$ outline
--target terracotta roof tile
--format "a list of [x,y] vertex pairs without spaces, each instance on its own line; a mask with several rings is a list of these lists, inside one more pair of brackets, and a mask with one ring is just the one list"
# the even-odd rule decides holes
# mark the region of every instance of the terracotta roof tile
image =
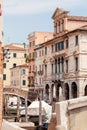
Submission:
[[3,49],[15,50],[21,51],[25,51],[26,49],[25,48],[12,45],[7,45],[3,47],[5,48]]

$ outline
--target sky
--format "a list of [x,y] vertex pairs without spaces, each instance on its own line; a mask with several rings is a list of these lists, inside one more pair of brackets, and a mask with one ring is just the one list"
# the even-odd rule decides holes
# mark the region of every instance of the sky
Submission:
[[54,27],[52,17],[53,14],[56,9],[57,8],[61,8],[64,10],[70,11],[69,12],[70,15],[74,15],[87,16],[87,0],[3,0],[3,19],[4,37],[4,44],[15,43],[21,43],[25,42],[27,45],[28,41],[28,35],[35,31],[46,32],[52,32],[54,31]]

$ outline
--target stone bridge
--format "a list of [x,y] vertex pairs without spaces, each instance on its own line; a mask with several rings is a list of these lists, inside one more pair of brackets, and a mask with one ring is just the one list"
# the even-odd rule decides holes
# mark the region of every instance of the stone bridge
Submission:
[[25,102],[25,120],[27,123],[27,111],[28,101],[31,103],[33,101],[37,98],[38,94],[34,91],[27,91],[21,90],[17,88],[3,88],[3,111],[4,109],[3,114],[3,118],[7,118],[5,119],[9,118],[8,113],[9,113],[8,102],[10,95],[13,95],[17,97],[17,120],[19,120],[20,116],[20,98],[24,98]]
[[17,88],[3,88],[3,94],[6,95],[13,95],[21,97],[30,101],[30,102],[34,101],[37,97],[38,96],[36,92],[32,91],[27,91],[21,90]]

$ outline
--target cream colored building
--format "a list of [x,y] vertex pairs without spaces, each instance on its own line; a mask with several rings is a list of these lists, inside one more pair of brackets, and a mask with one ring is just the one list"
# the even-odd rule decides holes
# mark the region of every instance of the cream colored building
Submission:
[[82,96],[87,95],[87,17],[73,16],[68,15],[68,12],[66,11],[60,10],[62,9],[57,8],[53,15],[54,25],[54,38],[44,43],[44,47],[45,55],[43,60],[44,64],[44,84],[46,95],[50,101],[51,103],[55,98],[55,101],[67,100],[71,98],[74,98]]
[[23,65],[19,65],[10,69],[10,77],[11,83],[11,87],[17,88],[28,91],[28,87],[29,89],[28,84],[28,76],[29,68],[27,64],[21,64]]
[[19,46],[18,44],[18,47],[16,43],[16,45],[11,44],[9,45],[4,46],[4,73],[3,77],[4,81],[4,87],[10,87],[11,83],[10,78],[10,68],[15,67],[17,66],[25,63],[26,59],[25,56],[26,58],[26,48],[22,47],[24,46]]
[[[52,16],[54,24],[54,35],[53,39],[46,41],[42,44],[41,45],[37,45],[35,49],[35,52],[37,52],[35,60],[35,65],[38,67],[36,68],[37,72],[35,77],[37,85],[38,83],[40,84],[41,82],[41,86],[44,86],[45,91],[45,97],[47,101],[51,103],[55,101],[59,101],[66,100],[73,98],[76,98],[82,96],[87,95],[87,17],[79,16],[71,16],[67,13],[70,13],[61,9],[57,8]],[[38,69],[39,71],[42,65],[43,67],[43,77],[42,75],[40,76],[38,72]],[[44,56],[41,56],[41,50],[43,49]],[[40,80],[42,77],[42,81]],[[43,58],[43,63],[42,61]]]

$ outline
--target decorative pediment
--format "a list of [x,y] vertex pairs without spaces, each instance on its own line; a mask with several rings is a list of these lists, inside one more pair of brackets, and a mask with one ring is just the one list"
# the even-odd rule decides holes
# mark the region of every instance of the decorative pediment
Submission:
[[59,8],[57,8],[54,13],[52,17],[53,19],[57,16],[58,16],[63,13],[66,13],[67,15],[68,11],[64,11],[63,9]]

